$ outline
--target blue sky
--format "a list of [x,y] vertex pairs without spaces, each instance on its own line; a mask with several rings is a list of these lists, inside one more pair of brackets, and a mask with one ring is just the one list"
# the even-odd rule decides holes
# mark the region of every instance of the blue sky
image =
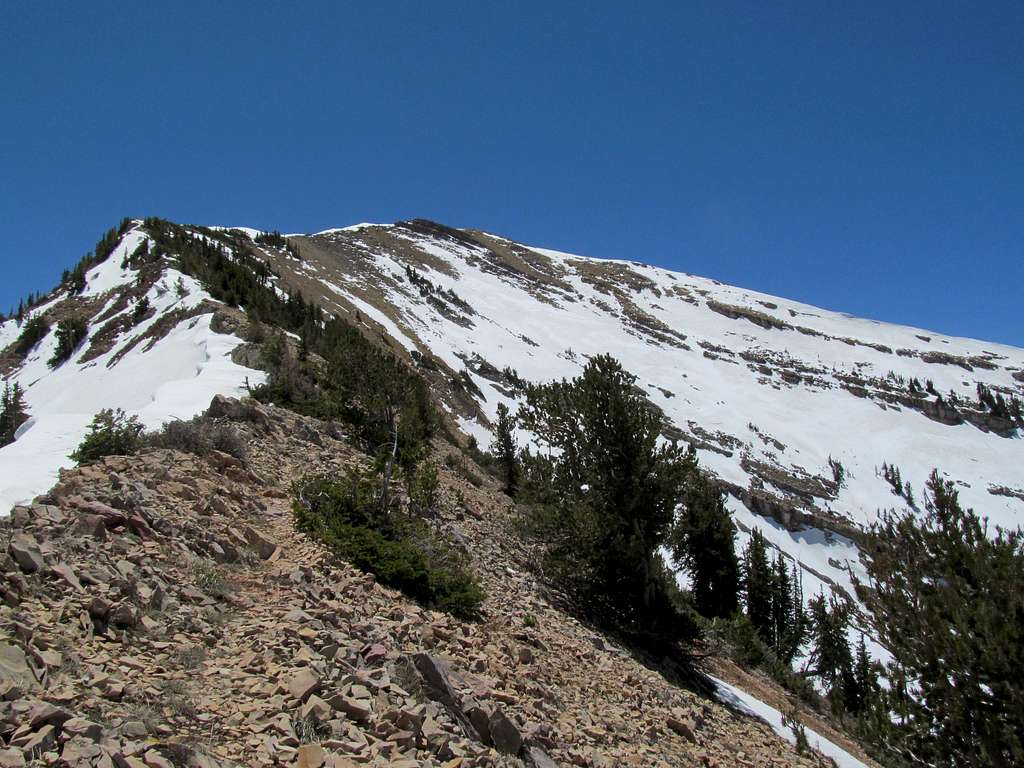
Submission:
[[8,308],[29,291],[47,288],[121,216],[157,215],[184,222],[312,231],[351,223],[421,217],[493,231],[524,242],[590,255],[646,261],[854,314],[1024,346],[1021,304],[1024,257],[1024,4],[1016,0],[978,2],[606,3],[601,2],[327,3],[30,3],[9,0],[0,6],[0,228],[0,307]]

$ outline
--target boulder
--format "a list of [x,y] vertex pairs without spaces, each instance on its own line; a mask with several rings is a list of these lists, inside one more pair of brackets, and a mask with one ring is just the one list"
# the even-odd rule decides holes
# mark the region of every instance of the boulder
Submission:
[[37,681],[24,653],[20,647],[11,644],[0,642],[0,682],[9,683],[26,688],[34,687]]
[[322,681],[310,669],[302,669],[295,673],[288,681],[288,690],[293,697],[303,703],[313,694],[318,693],[322,688]]
[[518,755],[523,745],[523,739],[517,727],[505,714],[501,708],[495,708],[489,718],[489,728],[492,744],[499,752],[510,755]]
[[15,536],[10,543],[8,551],[24,573],[34,573],[44,569],[45,561],[36,541],[31,535],[22,533]]
[[523,749],[521,756],[524,764],[529,768],[559,768],[558,764],[541,748],[536,746],[530,746]]
[[266,536],[250,526],[242,526],[241,530],[245,540],[261,559],[266,560],[272,556],[277,547],[273,541]]

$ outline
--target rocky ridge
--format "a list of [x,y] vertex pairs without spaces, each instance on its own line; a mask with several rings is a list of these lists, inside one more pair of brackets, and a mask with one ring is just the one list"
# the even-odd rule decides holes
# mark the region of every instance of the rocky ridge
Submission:
[[336,472],[365,461],[338,427],[251,402],[216,397],[206,416],[231,424],[248,445],[246,461],[217,452],[204,456],[154,449],[61,472],[60,483],[30,505],[16,507],[3,525],[7,543],[0,565],[0,739],[0,766],[41,765],[125,767],[269,765],[437,767],[529,765],[628,766],[813,766],[825,763],[817,754],[799,754],[763,723],[678,686],[559,609],[524,567],[526,557],[507,528],[515,511],[487,478],[470,483],[465,472],[443,466],[448,444],[435,444],[443,497],[436,523],[467,550],[488,594],[482,622],[469,624],[422,608],[345,563],[292,527],[288,483],[308,472]]

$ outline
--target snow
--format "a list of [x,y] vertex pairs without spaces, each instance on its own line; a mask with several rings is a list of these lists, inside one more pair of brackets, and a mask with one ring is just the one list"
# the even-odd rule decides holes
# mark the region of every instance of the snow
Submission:
[[[743,713],[763,720],[781,737],[792,744],[797,742],[793,729],[783,723],[782,713],[738,688],[714,677],[710,677],[716,686],[719,700]],[[834,760],[839,768],[867,768],[866,764],[854,757],[837,745],[813,731],[805,727],[805,732],[809,745],[818,752]]]
[[[359,237],[360,226],[326,231],[346,235],[346,246],[359,249],[358,272],[323,262],[317,276],[375,320],[405,348],[426,350],[458,372],[475,353],[499,369],[509,366],[530,382],[575,377],[590,356],[606,352],[616,357],[675,425],[687,431],[691,422],[713,434],[720,432],[729,455],[700,448],[701,464],[721,479],[747,489],[754,478],[741,459],[768,463],[793,472],[831,478],[830,458],[841,461],[845,480],[835,499],[815,499],[819,507],[854,526],[871,525],[880,510],[903,505],[879,473],[883,461],[898,466],[919,497],[933,467],[958,481],[962,501],[1006,528],[1024,522],[1024,502],[988,493],[990,485],[1023,486],[1024,440],[986,433],[969,424],[950,426],[932,421],[919,412],[858,397],[840,386],[840,376],[850,374],[884,380],[890,372],[974,401],[976,382],[1024,393],[1011,373],[1024,369],[1024,350],[853,317],[687,274],[625,261],[597,260],[542,248],[531,249],[548,260],[559,284],[541,296],[529,282],[505,271],[488,269],[486,249],[394,228],[387,232],[430,257],[414,266],[441,290],[451,290],[474,308],[468,328],[439,313],[403,276],[407,262],[389,248]],[[853,598],[853,577],[866,578],[856,544],[843,536],[808,527],[795,532],[750,512],[738,499],[727,499],[735,521],[748,530],[760,528],[769,543],[801,566],[806,599],[835,589]],[[666,344],[630,326],[625,305],[587,280],[580,263],[603,269],[623,269],[652,287],[622,289],[630,304],[686,337],[687,348]],[[746,358],[767,354],[812,371],[814,385],[796,384],[751,369]],[[470,374],[487,399],[477,404],[492,422],[501,403],[515,411],[518,404],[485,379]],[[996,367],[967,370],[956,365],[927,363],[918,356],[931,350],[964,357],[987,356]],[[730,318],[710,308],[710,301],[753,310],[787,324],[790,328],[764,328],[745,318]],[[485,447],[493,440],[484,422],[459,418],[460,427]],[[391,307],[391,320],[361,298],[376,293]],[[884,661],[889,654],[868,635],[870,655]],[[434,257],[445,263],[445,270],[430,269]],[[857,642],[863,623],[851,630],[851,641]],[[749,535],[741,532],[736,543],[742,548]],[[704,350],[727,349],[710,358]],[[520,433],[520,445],[531,437]]]
[[[142,340],[117,360],[119,354],[171,310],[191,310],[210,297],[193,278],[169,269],[147,294],[155,315],[124,334],[110,350],[85,364],[81,362],[91,339],[104,323],[89,325],[89,336],[68,361],[52,371],[47,364],[57,343],[52,329],[11,378],[22,386],[31,420],[22,426],[15,442],[0,449],[0,514],[6,514],[12,505],[28,501],[57,482],[59,469],[74,465],[68,455],[79,445],[95,413],[104,408],[122,408],[152,430],[170,419],[186,419],[204,411],[215,394],[244,395],[246,382],[255,385],[264,381],[264,373],[236,365],[229,356],[242,339],[211,331],[211,312],[184,319],[149,349],[150,339]],[[144,236],[133,229],[110,258],[88,272],[86,294],[95,297],[134,281],[136,274],[120,267],[124,254],[132,252]],[[5,322],[1,342],[11,333]],[[133,311],[131,305],[121,313]]]
[[362,229],[371,227],[384,226],[388,226],[386,225],[364,222],[344,227],[328,229],[314,233],[314,236],[321,236],[345,232],[357,232]]
[[263,230],[256,229],[248,227],[234,227],[212,226],[207,228],[214,231],[224,231],[222,232],[237,231],[243,233],[253,241],[258,236],[264,234]]

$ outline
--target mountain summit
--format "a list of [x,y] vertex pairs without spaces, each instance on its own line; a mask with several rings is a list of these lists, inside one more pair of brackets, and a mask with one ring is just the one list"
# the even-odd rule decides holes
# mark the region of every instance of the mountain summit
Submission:
[[[630,260],[600,260],[525,245],[477,230],[453,228],[425,220],[352,226],[308,235],[269,233],[247,228],[186,226],[149,218],[122,222],[49,294],[32,300],[0,326],[0,375],[24,397],[24,413],[10,443],[0,448],[0,507],[17,509],[15,524],[38,519],[39,496],[58,483],[53,509],[100,503],[80,489],[93,487],[70,458],[101,409],[119,409],[149,431],[203,414],[215,398],[221,417],[246,423],[238,408],[260,408],[243,430],[258,445],[251,468],[278,497],[301,470],[299,456],[281,457],[276,478],[273,450],[285,451],[285,437],[256,437],[261,421],[274,420],[307,443],[312,470],[333,465],[322,430],[275,406],[241,406],[235,401],[267,382],[269,336],[298,349],[303,325],[338,317],[423,379],[450,433],[477,451],[492,444],[501,406],[516,411],[526,384],[577,377],[591,358],[607,353],[619,360],[660,422],[663,440],[689,443],[720,490],[737,529],[737,548],[748,546],[755,531],[802,576],[804,595],[834,595],[859,607],[854,582],[868,580],[861,558],[865,531],[881,510],[897,507],[919,512],[922,490],[933,469],[954,483],[965,506],[981,509],[996,526],[1016,527],[1024,520],[1024,412],[1024,350],[852,317]],[[622,742],[596,712],[563,724],[590,752],[573,747],[559,734],[535,741],[583,765],[660,763],[653,757],[622,753],[607,764],[587,755]],[[361,661],[352,669],[343,710],[355,721],[364,720],[362,690],[387,698],[387,685],[364,679]],[[735,704],[766,718],[793,740],[796,732],[775,709],[720,680]],[[210,508],[226,532],[242,510],[257,510],[261,504],[242,491]],[[871,658],[888,659],[861,616],[855,615],[849,637],[867,636]],[[274,554],[274,542],[250,528],[234,544]],[[424,720],[399,708],[393,719],[416,742]],[[319,701],[313,681],[266,694]],[[668,729],[695,748],[694,722],[677,716]],[[274,518],[287,558],[298,558],[302,544]],[[861,763],[816,734],[817,746],[849,765]],[[470,752],[455,751],[443,765],[472,765]],[[197,469],[206,482],[196,499],[215,493],[218,480]],[[364,661],[379,652],[370,635],[356,655]],[[139,468],[119,459],[115,473],[136,476]],[[472,671],[486,675],[490,661],[482,657]],[[521,753],[538,766],[551,758]],[[504,536],[487,522],[485,536]],[[359,762],[393,754],[377,750]],[[536,437],[519,430],[519,445]]]

